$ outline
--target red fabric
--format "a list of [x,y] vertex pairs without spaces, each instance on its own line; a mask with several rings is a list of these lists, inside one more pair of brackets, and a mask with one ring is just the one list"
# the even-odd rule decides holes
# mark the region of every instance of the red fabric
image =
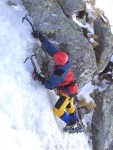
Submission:
[[[67,85],[72,81],[74,80],[74,72],[73,74],[72,70],[70,70],[67,75],[66,78],[66,80],[64,82],[60,83],[60,88],[61,86],[60,90],[61,92],[66,94],[62,87],[63,86]],[[70,94],[76,94],[78,91],[78,84],[75,82],[69,86],[68,89],[70,92]]]
[[75,83],[68,87],[69,91],[70,89],[71,94],[74,94],[78,92],[78,85],[79,84]]
[[74,74],[71,69],[68,73],[64,82],[60,83],[60,86],[63,86],[68,84],[72,81],[74,80]]

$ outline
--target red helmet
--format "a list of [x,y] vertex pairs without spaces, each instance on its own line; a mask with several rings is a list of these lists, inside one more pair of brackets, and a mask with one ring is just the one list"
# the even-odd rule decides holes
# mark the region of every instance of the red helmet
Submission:
[[64,52],[58,51],[60,52],[55,53],[53,57],[56,64],[63,65],[65,65],[68,60],[68,55]]

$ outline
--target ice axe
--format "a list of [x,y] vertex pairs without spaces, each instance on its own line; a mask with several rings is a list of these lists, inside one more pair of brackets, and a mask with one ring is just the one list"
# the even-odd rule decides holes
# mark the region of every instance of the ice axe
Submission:
[[41,34],[43,33],[40,31],[36,31],[33,24],[31,22],[28,18],[26,14],[22,19],[22,23],[25,21],[23,20],[27,20],[31,27],[33,32],[33,36],[34,34],[36,38],[37,37],[38,38],[40,33]]
[[35,56],[36,58],[36,54],[34,54],[30,56],[25,59],[24,63],[26,63],[27,60],[30,59],[34,69],[34,72],[36,72],[40,75],[44,77],[44,76],[41,71],[39,65],[38,66]]
[[36,32],[33,25],[29,19],[28,18],[26,14],[22,19],[22,23],[23,23],[25,19],[26,19],[32,28],[34,34]]

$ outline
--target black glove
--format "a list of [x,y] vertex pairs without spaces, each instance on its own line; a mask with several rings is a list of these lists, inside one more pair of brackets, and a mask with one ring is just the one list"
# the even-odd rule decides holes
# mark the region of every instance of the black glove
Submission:
[[39,74],[38,74],[35,70],[32,74],[33,79],[36,80],[37,80],[41,83],[43,83],[46,79]]
[[39,38],[39,35],[43,33],[39,31],[34,31],[33,33],[32,31],[32,36],[35,38]]
[[41,83],[42,83],[46,80],[44,76],[43,78],[42,76],[38,74],[38,76],[37,80]]
[[40,41],[43,42],[45,38],[42,34],[42,32],[36,31],[34,32],[32,32],[32,36],[35,38],[39,38]]

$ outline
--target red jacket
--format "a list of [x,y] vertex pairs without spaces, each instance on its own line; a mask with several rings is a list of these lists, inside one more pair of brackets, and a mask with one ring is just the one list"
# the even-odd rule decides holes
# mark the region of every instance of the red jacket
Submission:
[[72,70],[69,70],[68,74],[66,76],[65,81],[60,83],[60,92],[67,94],[67,92],[70,96],[72,94],[76,94],[78,91],[78,85],[76,81],[74,81],[74,74]]

